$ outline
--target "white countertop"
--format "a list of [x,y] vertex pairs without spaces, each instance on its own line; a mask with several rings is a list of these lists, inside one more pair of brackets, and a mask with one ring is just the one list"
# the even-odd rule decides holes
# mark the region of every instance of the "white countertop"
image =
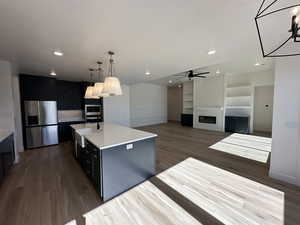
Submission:
[[6,139],[6,138],[12,134],[13,134],[13,131],[8,130],[0,129],[0,142],[1,142]]
[[75,129],[78,134],[83,136],[94,145],[101,150],[121,145],[146,139],[158,136],[155,134],[127,127],[114,124],[100,123],[101,127],[99,131],[96,128],[96,123],[86,123],[84,124],[71,125],[72,128]]

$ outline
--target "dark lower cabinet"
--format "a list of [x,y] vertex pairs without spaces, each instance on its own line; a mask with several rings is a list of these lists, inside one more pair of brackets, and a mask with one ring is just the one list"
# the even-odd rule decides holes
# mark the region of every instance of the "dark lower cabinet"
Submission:
[[239,133],[248,134],[250,133],[250,121],[249,117],[243,116],[226,116],[225,119],[225,132]]
[[181,124],[184,126],[188,126],[193,127],[193,114],[181,114]]
[[101,172],[100,174],[101,169],[100,166],[101,162],[100,157],[100,153],[98,149],[95,149],[95,147],[91,147],[91,151],[90,155],[91,161],[91,180],[95,187],[98,193],[101,195]]
[[73,122],[63,122],[59,123],[58,127],[58,131],[59,141],[60,143],[70,141],[74,138],[73,137],[71,125],[85,123],[85,121],[75,121]]
[[101,162],[100,157],[100,153],[99,149],[98,149],[91,144],[87,142],[85,149],[78,145],[77,147],[78,153],[78,159],[81,166],[83,170],[93,184],[97,192],[101,195],[101,181],[100,170],[101,172],[100,164]]
[[4,165],[2,161],[2,157],[0,155],[0,184],[1,184],[5,176]]
[[0,144],[0,183],[2,183],[2,182],[9,170],[13,165],[15,159],[14,144],[14,137],[15,136],[11,135],[10,136],[3,140]]

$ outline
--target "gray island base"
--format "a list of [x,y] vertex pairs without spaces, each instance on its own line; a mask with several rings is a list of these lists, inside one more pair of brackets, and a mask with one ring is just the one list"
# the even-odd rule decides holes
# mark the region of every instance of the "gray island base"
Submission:
[[77,150],[76,156],[86,174],[88,176],[103,200],[106,201],[122,193],[155,175],[155,137],[158,135],[114,124],[108,124],[102,123],[100,131],[96,130],[96,124],[85,124],[73,125],[74,135],[76,137],[84,138],[84,143],[83,145],[75,141]]

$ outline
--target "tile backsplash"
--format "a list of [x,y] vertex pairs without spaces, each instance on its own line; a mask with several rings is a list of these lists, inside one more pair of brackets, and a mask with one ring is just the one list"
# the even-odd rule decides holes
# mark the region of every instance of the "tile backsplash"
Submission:
[[58,113],[58,120],[61,121],[62,121],[74,118],[74,119],[76,118],[80,119],[78,118],[83,118],[83,111],[81,110],[59,110]]

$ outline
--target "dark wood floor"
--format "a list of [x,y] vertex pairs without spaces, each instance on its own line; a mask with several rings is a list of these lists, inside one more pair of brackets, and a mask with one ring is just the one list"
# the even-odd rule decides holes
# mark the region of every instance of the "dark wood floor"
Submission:
[[[71,154],[72,145],[68,143],[36,150],[28,151],[22,154],[20,163],[13,168],[5,181],[0,187],[0,225],[61,225],[74,219],[80,224],[85,224],[81,215],[102,204],[94,189]],[[184,127],[174,123],[139,128],[158,134],[156,145],[157,153],[157,169],[158,173],[180,162],[189,157],[193,157],[202,161],[280,190],[285,193],[285,225],[300,225],[300,188],[289,184],[274,180],[268,177],[268,165],[210,149],[209,146],[224,138],[227,134]],[[175,191],[155,178],[150,181],[159,188],[203,224],[221,224],[221,223]]]

